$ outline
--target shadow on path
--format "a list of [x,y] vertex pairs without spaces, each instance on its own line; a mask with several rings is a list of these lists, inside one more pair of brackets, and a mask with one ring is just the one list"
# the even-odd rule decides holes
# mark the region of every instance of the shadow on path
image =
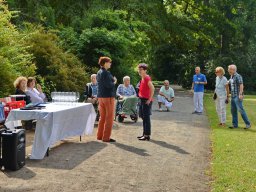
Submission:
[[121,149],[125,150],[129,152],[131,152],[141,156],[150,156],[147,152],[146,150],[137,148],[132,146],[127,145],[119,143],[113,143],[115,146]]
[[58,146],[52,148],[48,157],[44,157],[44,159],[40,160],[33,160],[27,159],[27,166],[30,167],[36,167],[54,169],[64,169],[69,170],[73,169],[80,164],[86,160],[100,151],[108,145],[106,144],[94,141],[90,141],[92,142],[82,143],[72,143],[74,142],[63,143]]
[[182,154],[190,154],[190,153],[184,150],[178,146],[167,143],[165,141],[161,141],[153,140],[151,138],[150,142],[151,142],[165,148],[174,150],[179,153]]
[[17,171],[9,171],[9,170],[2,172],[9,178],[13,178],[27,180],[31,179],[36,176],[36,173],[26,167],[23,167],[23,168]]

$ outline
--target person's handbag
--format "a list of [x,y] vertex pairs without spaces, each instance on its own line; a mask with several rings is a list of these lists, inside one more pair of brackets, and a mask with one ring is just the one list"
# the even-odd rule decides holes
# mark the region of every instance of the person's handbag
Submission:
[[[217,99],[217,95],[215,91],[214,90],[213,100],[216,100]],[[216,87],[217,88],[220,83],[221,83],[222,79],[221,79]],[[215,89],[215,90],[216,90],[217,89]]]
[[216,100],[217,99],[217,95],[215,91],[213,97],[213,100]]

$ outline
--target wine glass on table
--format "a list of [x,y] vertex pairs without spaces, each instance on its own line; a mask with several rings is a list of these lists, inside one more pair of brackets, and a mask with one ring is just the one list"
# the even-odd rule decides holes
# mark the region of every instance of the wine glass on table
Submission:
[[78,102],[80,97],[80,93],[78,92],[76,92],[76,102]]

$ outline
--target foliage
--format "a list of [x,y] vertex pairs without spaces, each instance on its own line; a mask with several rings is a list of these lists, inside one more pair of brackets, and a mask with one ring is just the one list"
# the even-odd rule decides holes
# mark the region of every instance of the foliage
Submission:
[[85,84],[89,81],[89,77],[86,71],[85,67],[83,67],[81,62],[71,53],[66,53],[58,46],[57,42],[59,41],[57,35],[50,31],[46,31],[41,27],[37,27],[29,25],[27,27],[27,31],[33,31],[30,36],[27,40],[27,44],[31,46],[29,50],[34,56],[34,61],[37,67],[36,73],[44,79],[47,84],[53,82],[55,86],[54,87],[59,91],[77,91],[82,92]]
[[137,64],[141,61],[147,60],[147,58],[140,57],[143,55],[147,55],[146,50],[147,52],[148,38],[144,32],[138,30],[143,27],[145,28],[149,27],[145,23],[136,21],[136,20],[127,17],[127,12],[123,11],[117,11],[105,10],[96,12],[88,16],[88,24],[91,28],[83,30],[79,38],[77,46],[77,53],[80,59],[90,67],[94,68],[98,67],[98,60],[100,56],[109,56],[113,61],[112,73],[116,76],[120,84],[124,75],[130,75],[131,79],[134,84],[138,81],[138,76],[134,74],[134,70]]
[[[48,29],[55,28],[59,29],[60,40],[57,44],[67,51],[73,53],[81,59],[84,65],[89,65],[90,72],[95,72],[97,68],[97,60],[100,55],[107,55],[113,58],[115,65],[112,70],[118,78],[125,74],[122,70],[134,73],[135,65],[141,61],[149,63],[152,75],[158,80],[168,79],[181,84],[185,87],[189,87],[195,66],[200,66],[210,81],[207,88],[213,88],[212,80],[214,79],[213,69],[220,65],[226,68],[231,62],[237,64],[242,75],[254,72],[254,63],[248,55],[254,51],[256,26],[255,7],[256,2],[252,0],[242,1],[232,0],[228,1],[214,0],[199,1],[195,0],[166,0],[162,1],[146,0],[141,1],[135,0],[110,0],[106,1],[98,0],[80,0],[70,3],[70,1],[52,1],[46,0],[42,1],[28,0],[10,0],[8,5],[17,10],[21,10],[19,18],[14,21],[20,24],[23,20],[41,24]],[[256,77],[245,77],[246,90],[255,90],[254,83]]]
[[[89,80],[89,75],[96,72],[99,68],[97,63],[100,56],[110,56],[113,61],[111,71],[117,78],[120,84],[124,75],[129,75],[134,86],[139,79],[136,67],[138,63],[145,62],[149,64],[149,72],[153,79],[161,81],[167,79],[174,83],[180,84],[184,87],[190,88],[195,66],[201,66],[202,72],[207,75],[208,83],[207,88],[213,89],[215,81],[214,69],[219,65],[227,69],[228,64],[235,63],[238,67],[238,71],[244,78],[246,92],[256,90],[256,64],[256,0],[241,1],[235,0],[165,0],[161,1],[151,0],[79,0],[75,1],[63,0],[52,1],[48,0],[10,0],[6,2],[0,0],[0,97],[5,96],[13,92],[13,82],[18,75],[31,76],[36,76],[48,96],[52,90],[65,91],[77,91],[82,92],[84,86]],[[256,187],[248,183],[255,178],[251,169],[255,163],[252,156],[248,155],[246,151],[253,152],[253,148],[247,148],[253,145],[254,136],[246,132],[240,134],[240,129],[232,132],[225,129],[218,129],[212,124],[214,146],[213,173],[217,180],[213,183],[214,191],[252,191]],[[213,104],[209,105],[209,97],[206,97],[208,113],[211,123],[217,123]],[[253,104],[249,99],[245,104],[249,109],[249,114],[253,114],[252,108]],[[232,185],[241,181],[242,184]],[[247,157],[245,162],[241,157]],[[241,146],[235,145],[239,141]],[[234,172],[234,166],[238,172]],[[230,123],[230,113],[228,119]],[[242,180],[238,177],[242,175]]]
[[6,96],[13,93],[14,91],[13,83],[16,78],[21,75],[34,75],[35,66],[32,62],[32,55],[27,52],[28,46],[24,46],[25,39],[28,34],[23,33],[17,30],[15,26],[10,21],[12,17],[16,16],[16,12],[9,12],[8,8],[4,2],[0,0],[0,69],[1,67],[0,74],[1,79],[0,84],[0,97]]

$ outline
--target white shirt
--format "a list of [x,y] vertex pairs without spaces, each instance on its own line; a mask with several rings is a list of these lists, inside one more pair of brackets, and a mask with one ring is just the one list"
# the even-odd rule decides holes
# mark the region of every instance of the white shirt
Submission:
[[171,98],[176,96],[174,96],[174,91],[170,86],[166,91],[165,86],[163,86],[160,88],[160,92],[161,92],[166,96],[167,96],[169,100]]
[[31,102],[34,103],[43,103],[45,98],[46,97],[44,93],[39,93],[39,91],[37,89],[33,88],[28,88],[26,92],[27,95],[30,96]]
[[217,76],[216,79],[215,91],[218,97],[227,97],[226,86],[228,83],[227,78],[225,76],[221,76],[223,77],[221,78]]

